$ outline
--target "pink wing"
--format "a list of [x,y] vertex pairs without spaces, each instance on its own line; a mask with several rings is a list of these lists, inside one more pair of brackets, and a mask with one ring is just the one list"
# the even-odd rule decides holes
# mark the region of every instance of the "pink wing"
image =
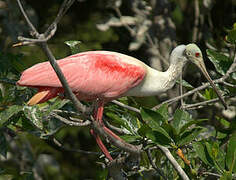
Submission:
[[[73,91],[79,99],[84,100],[91,100],[97,98],[112,99],[120,96],[128,90],[137,85],[142,81],[146,74],[146,68],[140,62],[140,65],[136,65],[132,62],[126,63],[135,59],[118,53],[102,51],[88,51],[90,52],[81,53],[67,57],[61,60],[57,61],[69,84]],[[60,82],[48,61],[43,63],[40,63],[28,69],[23,72],[21,77],[17,84],[23,86],[29,86],[38,88],[42,89],[45,88],[49,89],[51,88],[60,90],[62,86]]]

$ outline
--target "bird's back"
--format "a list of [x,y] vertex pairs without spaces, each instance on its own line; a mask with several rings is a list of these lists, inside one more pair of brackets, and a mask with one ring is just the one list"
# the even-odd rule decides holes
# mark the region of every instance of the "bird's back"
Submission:
[[[92,100],[96,98],[111,99],[115,98],[120,96],[128,90],[138,85],[142,81],[146,74],[146,67],[143,63],[136,59],[129,56],[118,53],[105,51],[87,51],[89,52],[80,53],[73,55],[57,61],[72,90],[77,96],[80,100]],[[54,71],[49,63],[50,62],[45,62],[37,64],[23,72],[21,77],[17,84],[22,86],[26,86],[35,87],[41,89],[54,89],[54,96],[57,95],[57,91],[55,89],[62,93],[62,86]]]

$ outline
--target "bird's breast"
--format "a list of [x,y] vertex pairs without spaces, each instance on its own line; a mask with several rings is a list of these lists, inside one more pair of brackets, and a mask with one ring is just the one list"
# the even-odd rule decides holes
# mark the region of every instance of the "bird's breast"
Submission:
[[131,89],[127,91],[124,95],[127,96],[135,96],[139,97],[148,96],[153,96],[166,91],[167,90],[166,81],[167,81],[166,74],[165,72],[160,72],[147,66],[147,72],[145,77],[138,85]]

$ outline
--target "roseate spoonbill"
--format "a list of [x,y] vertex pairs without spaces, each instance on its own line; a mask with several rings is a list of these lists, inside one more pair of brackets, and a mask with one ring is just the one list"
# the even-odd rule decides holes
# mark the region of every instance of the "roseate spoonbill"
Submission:
[[[163,72],[160,72],[152,68],[135,58],[115,52],[103,51],[89,51],[76,54],[57,61],[72,90],[79,100],[90,101],[97,101],[97,107],[94,113],[94,119],[101,124],[105,131],[109,133],[116,138],[120,139],[119,137],[103,125],[102,119],[104,103],[123,96],[153,96],[172,88],[180,74],[187,61],[190,61],[197,65],[210,83],[219,97],[219,98],[226,108],[226,104],[220,95],[206,70],[201,51],[196,44],[189,44],[187,45],[180,45],[173,50],[170,57],[170,65],[167,71]],[[59,95],[64,92],[63,88],[57,76],[49,62],[44,62],[35,65],[23,72],[20,79],[17,84],[21,86],[26,86],[38,88],[38,93],[29,100],[28,105],[33,105],[44,102]],[[91,133],[94,135],[98,145],[109,160],[113,160],[111,156],[98,135],[91,129]]]

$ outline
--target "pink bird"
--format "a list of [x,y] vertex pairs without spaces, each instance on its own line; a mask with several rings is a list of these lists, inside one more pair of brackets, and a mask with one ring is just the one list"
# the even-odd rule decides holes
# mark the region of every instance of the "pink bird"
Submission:
[[[180,45],[173,50],[170,57],[170,66],[167,71],[163,72],[158,71],[152,68],[135,58],[115,52],[103,51],[90,51],[76,54],[57,61],[73,92],[79,100],[86,101],[97,101],[97,108],[94,113],[94,119],[99,122],[104,129],[106,131],[119,140],[122,140],[110,130],[104,126],[102,120],[104,104],[105,103],[123,96],[151,96],[156,95],[169,89],[174,85],[181,72],[183,67],[186,63],[189,60],[198,66],[209,81],[223,103],[225,106],[225,103],[216,89],[214,84],[206,71],[202,56],[201,50],[194,44],[186,45]],[[33,105],[45,102],[65,92],[57,76],[49,62],[44,62],[35,65],[23,72],[20,79],[17,83],[18,85],[32,87],[38,89],[38,93],[33,96],[28,102],[28,105]],[[97,134],[92,129],[91,132],[95,137],[97,143],[107,158],[112,162],[112,158],[108,151]]]

